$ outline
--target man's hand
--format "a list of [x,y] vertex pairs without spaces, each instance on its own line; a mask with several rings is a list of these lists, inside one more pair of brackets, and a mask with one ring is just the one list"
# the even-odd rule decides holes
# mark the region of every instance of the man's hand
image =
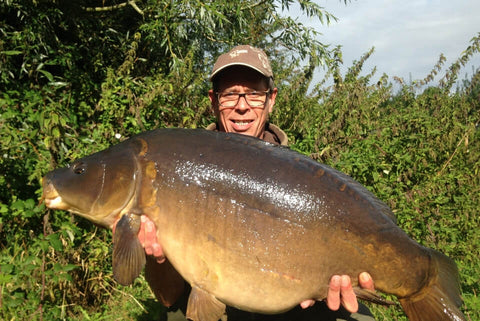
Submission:
[[147,216],[143,215],[141,217],[141,222],[140,229],[138,234],[138,238],[140,242],[144,248],[147,255],[151,255],[155,258],[158,263],[162,263],[166,260],[161,246],[157,241],[155,225]]
[[[358,311],[358,302],[352,287],[350,277],[347,275],[334,275],[330,281],[329,288],[326,300],[328,308],[334,311],[339,310],[340,304],[344,306],[347,311],[353,313]],[[359,284],[362,288],[374,291],[374,284],[372,278],[367,272],[364,272],[359,275]],[[316,302],[313,300],[305,300],[300,304],[303,309],[311,306]]]
[[[141,223],[140,228],[138,234],[138,238],[141,244],[144,248],[147,255],[151,255],[156,259],[157,263],[162,263],[166,260],[161,246],[157,241],[155,225],[147,216],[141,214]],[[114,222],[112,229],[113,233],[115,233],[115,229],[119,219]]]

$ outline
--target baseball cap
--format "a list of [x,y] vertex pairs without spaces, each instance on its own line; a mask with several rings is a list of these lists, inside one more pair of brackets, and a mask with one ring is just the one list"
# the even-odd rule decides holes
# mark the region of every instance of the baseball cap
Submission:
[[273,73],[267,56],[263,50],[253,47],[249,45],[240,45],[233,48],[228,52],[219,56],[219,57],[214,65],[212,72],[210,76],[210,81],[221,71],[228,67],[238,65],[245,66],[253,69],[264,75],[266,77],[273,77]]

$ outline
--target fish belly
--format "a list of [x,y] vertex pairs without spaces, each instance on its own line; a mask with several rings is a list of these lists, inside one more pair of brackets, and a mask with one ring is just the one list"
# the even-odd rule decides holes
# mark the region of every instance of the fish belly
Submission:
[[[158,228],[158,238],[173,265],[191,285],[207,291],[225,303],[243,310],[265,313],[277,313],[288,310],[307,298],[324,299],[326,295],[330,278],[335,274],[350,274],[354,283],[359,272],[368,271],[373,275],[378,289],[391,293],[416,291],[421,284],[412,284],[416,289],[406,288],[407,278],[414,278],[417,273],[420,279],[425,279],[428,256],[415,244],[406,244],[408,257],[398,252],[397,244],[392,244],[392,235],[397,238],[396,242],[405,242],[402,235],[396,236],[395,230],[389,232],[384,242],[378,241],[378,236],[366,235],[357,235],[355,231],[349,231],[337,224],[332,224],[332,219],[325,218],[325,222],[310,223],[290,220],[274,215],[261,209],[249,207],[241,200],[225,196],[220,197],[215,192],[191,187],[182,191],[181,200],[178,195],[179,187],[158,190],[163,199],[155,215],[150,215]],[[403,272],[408,260],[416,260],[415,270],[408,275]]]

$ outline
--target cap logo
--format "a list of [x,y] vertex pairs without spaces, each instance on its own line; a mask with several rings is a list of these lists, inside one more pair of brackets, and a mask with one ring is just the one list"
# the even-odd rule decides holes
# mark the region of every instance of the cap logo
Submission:
[[248,53],[248,50],[242,49],[244,50],[236,50],[229,53],[230,57],[233,58],[234,58],[240,55],[241,54]]

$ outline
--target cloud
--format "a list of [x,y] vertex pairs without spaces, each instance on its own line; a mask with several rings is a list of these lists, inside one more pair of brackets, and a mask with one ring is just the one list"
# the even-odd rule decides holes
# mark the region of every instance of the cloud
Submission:
[[[320,41],[334,45],[342,45],[345,69],[351,66],[353,60],[357,60],[373,46],[375,51],[364,67],[363,72],[368,73],[377,65],[377,74],[379,78],[383,72],[391,77],[399,76],[408,81],[411,75],[414,80],[423,78],[432,70],[442,52],[448,59],[441,76],[452,62],[453,63],[470,44],[470,40],[480,32],[480,20],[477,15],[480,10],[480,1],[462,0],[455,1],[447,0],[412,0],[407,2],[400,0],[362,0],[349,2],[345,7],[344,2],[334,1],[327,1],[321,4],[328,11],[338,18],[339,22],[334,22],[328,27],[312,20],[308,21],[308,25],[313,27],[324,34]],[[464,71],[471,74],[472,65],[480,68],[480,54],[476,54]],[[463,72],[459,75],[463,79]]]

